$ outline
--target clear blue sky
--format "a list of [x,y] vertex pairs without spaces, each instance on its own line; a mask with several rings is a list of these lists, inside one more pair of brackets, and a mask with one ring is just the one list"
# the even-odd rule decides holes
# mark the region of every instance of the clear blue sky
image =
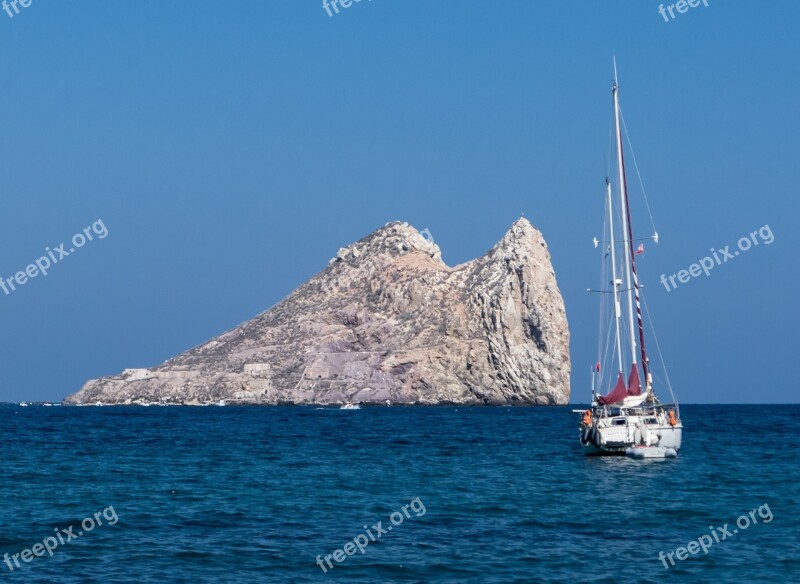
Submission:
[[[794,355],[797,335],[798,167],[800,51],[796,33],[800,2],[712,0],[665,23],[655,1],[500,2],[391,0],[363,1],[330,18],[317,0],[128,2],[35,0],[12,19],[0,11],[0,112],[0,275],[5,279],[100,218],[110,231],[0,300],[0,400],[59,400],[87,379],[160,362],[262,312],[326,265],[338,249],[393,219],[431,230],[450,265],[484,254],[523,212],[544,234],[549,244],[572,331],[573,401],[585,401],[596,348],[596,298],[584,292],[597,284],[597,257],[590,240],[599,233],[610,116],[611,56],[619,61],[623,107],[662,242],[648,248],[640,267],[675,389],[683,402],[798,402]],[[767,223],[776,238],[667,294],[657,276],[674,273]],[[635,198],[637,236],[650,235],[649,219]]]

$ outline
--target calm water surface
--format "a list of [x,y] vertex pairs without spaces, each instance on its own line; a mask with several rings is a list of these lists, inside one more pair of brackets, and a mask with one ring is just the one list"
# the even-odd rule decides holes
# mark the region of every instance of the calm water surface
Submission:
[[[684,448],[677,460],[655,461],[583,457],[577,439],[577,416],[567,408],[366,408],[355,412],[309,407],[239,408],[32,407],[0,406],[0,554],[15,554],[60,533],[65,543],[12,569],[0,562],[0,581],[17,582],[639,582],[800,582],[800,466],[796,449],[800,433],[800,406],[683,406]],[[666,570],[659,557],[727,523],[731,533],[738,517],[760,507],[768,522],[756,512],[757,522]],[[392,525],[390,515],[418,498],[406,515],[393,515],[397,525],[350,556],[325,573],[315,562],[363,534]],[[63,530],[73,526],[76,537],[84,520],[97,514],[102,524],[67,543]]]

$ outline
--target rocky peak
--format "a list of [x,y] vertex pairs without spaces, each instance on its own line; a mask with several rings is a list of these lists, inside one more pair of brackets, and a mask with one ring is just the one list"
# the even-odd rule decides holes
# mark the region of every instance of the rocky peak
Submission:
[[130,369],[117,376],[88,381],[68,402],[137,403],[147,401],[201,403],[223,399],[244,403],[339,403],[347,400],[374,403],[561,404],[569,402],[569,335],[564,308],[544,239],[528,220],[521,217],[485,256],[451,268],[442,262],[440,248],[407,223],[392,222],[339,251],[326,268],[265,313],[152,369]]
[[421,233],[407,223],[397,221],[388,223],[383,227],[376,230],[366,237],[344,248],[340,249],[336,256],[328,262],[331,266],[343,261],[348,261],[351,265],[356,262],[361,263],[376,261],[384,264],[391,261],[398,256],[410,253],[422,253],[441,262],[441,252],[438,246],[424,237]]

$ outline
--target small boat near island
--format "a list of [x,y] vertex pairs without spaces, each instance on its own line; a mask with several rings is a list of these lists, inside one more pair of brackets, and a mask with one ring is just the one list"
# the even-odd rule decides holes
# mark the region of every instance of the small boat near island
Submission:
[[[617,171],[616,187],[618,196],[615,206],[610,177],[606,177],[604,237],[593,239],[596,248],[602,243],[601,289],[589,291],[600,295],[600,338],[597,362],[592,371],[592,401],[590,410],[572,410],[582,414],[580,426],[580,442],[585,454],[608,454],[625,455],[639,459],[676,457],[681,447],[683,428],[674,394],[671,404],[661,403],[653,388],[653,376],[645,345],[645,328],[642,315],[642,287],[637,278],[636,258],[644,252],[644,241],[651,239],[658,244],[658,233],[643,239],[634,239],[626,174],[623,135],[616,65],[614,60],[614,78],[612,89]],[[606,395],[598,395],[596,388],[613,384],[613,388]],[[664,367],[664,385],[673,392]],[[623,325],[623,305],[628,315]],[[656,338],[650,322],[650,333]],[[605,377],[606,368],[612,373]],[[626,382],[624,371],[629,371]],[[619,220],[615,226],[615,215]]]
[[361,405],[356,403],[356,404],[349,402],[347,402],[340,407],[341,410],[356,410],[361,409]]

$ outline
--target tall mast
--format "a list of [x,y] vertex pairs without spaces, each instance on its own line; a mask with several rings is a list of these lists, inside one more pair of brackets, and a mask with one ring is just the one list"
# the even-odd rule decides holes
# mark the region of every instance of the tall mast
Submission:
[[613,214],[612,195],[612,190],[610,181],[607,177],[606,179],[608,207],[609,217],[610,245],[612,270],[612,280],[615,316],[615,326],[616,344],[619,368],[619,373],[623,372],[622,355],[620,333],[620,323],[621,311],[617,286],[615,243],[616,236],[614,230]]
[[630,235],[631,231],[628,214],[627,187],[624,165],[623,143],[621,133],[619,99],[616,62],[614,57],[614,70],[615,76],[612,90],[614,102],[615,125],[617,148],[617,154],[621,208],[620,212],[622,216],[623,226],[623,234],[626,252],[625,256],[626,282],[628,305],[630,344],[632,365],[637,363],[633,313],[633,304],[631,280],[631,257],[627,252],[628,247],[632,246]]
[[651,377],[649,371],[645,345],[643,321],[641,310],[638,279],[636,270],[629,201],[627,191],[627,183],[624,164],[624,156],[620,122],[619,93],[617,77],[616,60],[614,60],[615,79],[613,89],[614,98],[619,172],[620,178],[620,193],[623,209],[623,220],[626,232],[625,239],[627,243],[626,264],[629,271],[627,275],[629,284],[632,275],[633,281],[633,288],[628,284],[628,306],[631,338],[632,362],[636,365],[636,356],[634,336],[633,311],[633,303],[631,298],[632,288],[635,294],[635,298],[642,363],[646,388],[649,394],[651,383]]

